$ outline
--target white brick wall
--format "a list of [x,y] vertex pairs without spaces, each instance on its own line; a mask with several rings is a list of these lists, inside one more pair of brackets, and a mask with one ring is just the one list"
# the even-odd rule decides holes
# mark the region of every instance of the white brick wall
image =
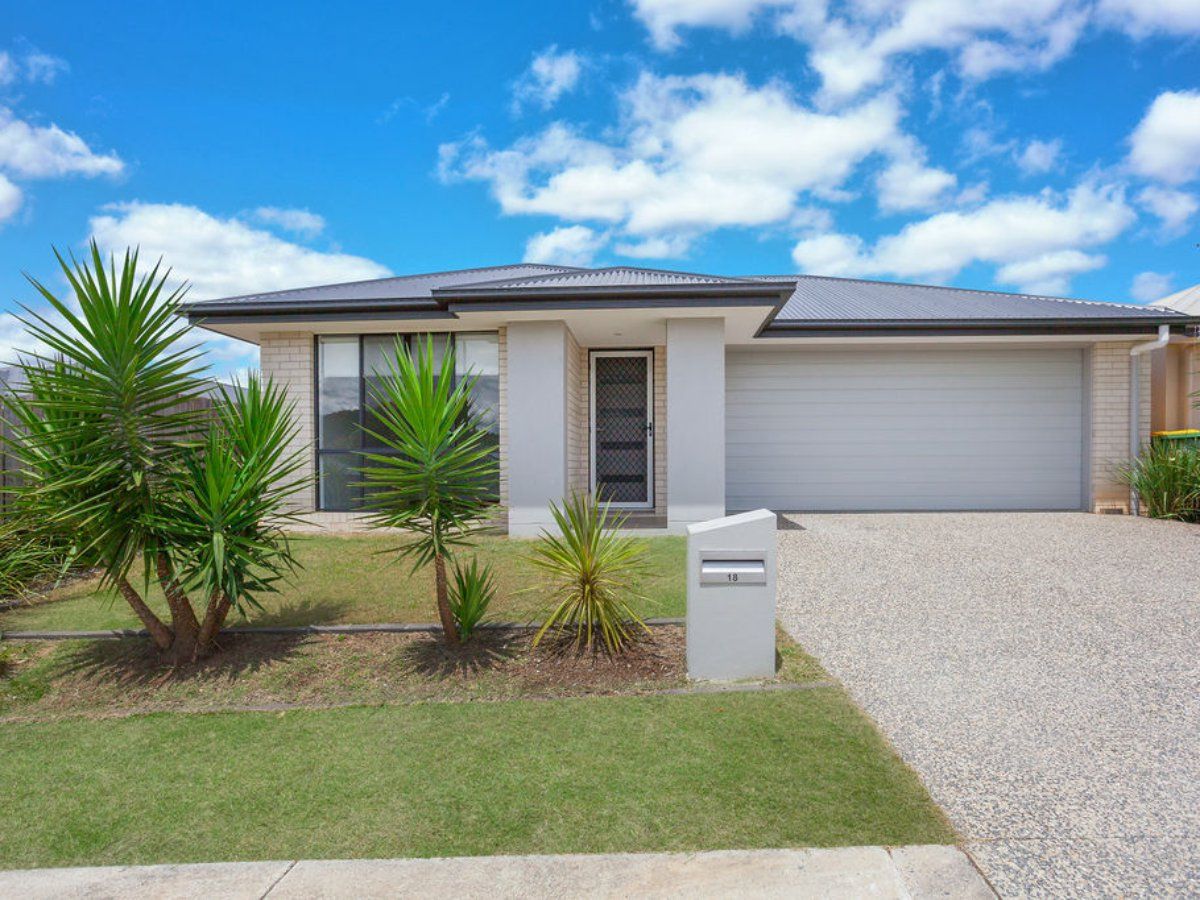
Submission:
[[263,375],[271,378],[285,389],[289,400],[295,406],[295,421],[298,427],[291,447],[302,452],[303,467],[299,474],[310,480],[309,487],[294,496],[292,506],[294,512],[312,512],[315,508],[315,473],[314,370],[314,337],[312,333],[281,332],[262,334],[260,340],[260,365]]
[[[1091,419],[1091,441],[1090,466],[1093,509],[1104,506],[1128,506],[1129,492],[1116,476],[1114,468],[1129,459],[1129,430],[1130,348],[1134,343],[1096,343],[1091,353],[1090,379]],[[1139,356],[1140,378],[1139,436],[1142,443],[1149,441],[1151,406],[1151,361],[1148,353]]]

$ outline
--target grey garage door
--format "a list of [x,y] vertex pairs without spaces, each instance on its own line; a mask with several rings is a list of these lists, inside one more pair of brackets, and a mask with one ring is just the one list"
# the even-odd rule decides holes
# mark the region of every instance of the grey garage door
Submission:
[[1075,509],[1082,508],[1084,391],[1081,349],[844,350],[732,349],[727,354],[727,506],[734,511],[762,507],[780,510],[918,510]]

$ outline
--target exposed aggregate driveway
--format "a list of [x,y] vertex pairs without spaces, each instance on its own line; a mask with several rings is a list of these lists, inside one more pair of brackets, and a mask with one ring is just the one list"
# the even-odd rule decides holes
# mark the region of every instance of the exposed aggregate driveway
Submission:
[[1200,893],[1200,527],[1144,519],[1076,513],[796,514],[786,517],[806,530],[779,530],[779,617],[789,632],[843,682],[923,779],[967,842],[967,848],[1001,896],[1153,896]]

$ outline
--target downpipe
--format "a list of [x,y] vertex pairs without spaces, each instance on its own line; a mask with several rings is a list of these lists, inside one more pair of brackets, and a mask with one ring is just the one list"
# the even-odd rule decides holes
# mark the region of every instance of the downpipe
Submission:
[[[1159,325],[1158,335],[1155,340],[1133,346],[1130,350],[1130,373],[1129,382],[1130,386],[1129,409],[1129,454],[1131,463],[1135,462],[1141,452],[1141,444],[1139,431],[1140,411],[1140,373],[1139,356],[1148,352],[1166,347],[1170,340],[1170,325]],[[1133,517],[1140,514],[1140,502],[1136,489],[1130,488],[1130,510]]]

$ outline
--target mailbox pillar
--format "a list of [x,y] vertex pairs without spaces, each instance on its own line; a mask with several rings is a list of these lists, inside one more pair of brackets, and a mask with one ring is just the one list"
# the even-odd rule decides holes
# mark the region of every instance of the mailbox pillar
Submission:
[[687,529],[687,661],[689,678],[704,680],[731,680],[774,677],[775,671],[776,563],[776,514],[763,509],[689,525]]

